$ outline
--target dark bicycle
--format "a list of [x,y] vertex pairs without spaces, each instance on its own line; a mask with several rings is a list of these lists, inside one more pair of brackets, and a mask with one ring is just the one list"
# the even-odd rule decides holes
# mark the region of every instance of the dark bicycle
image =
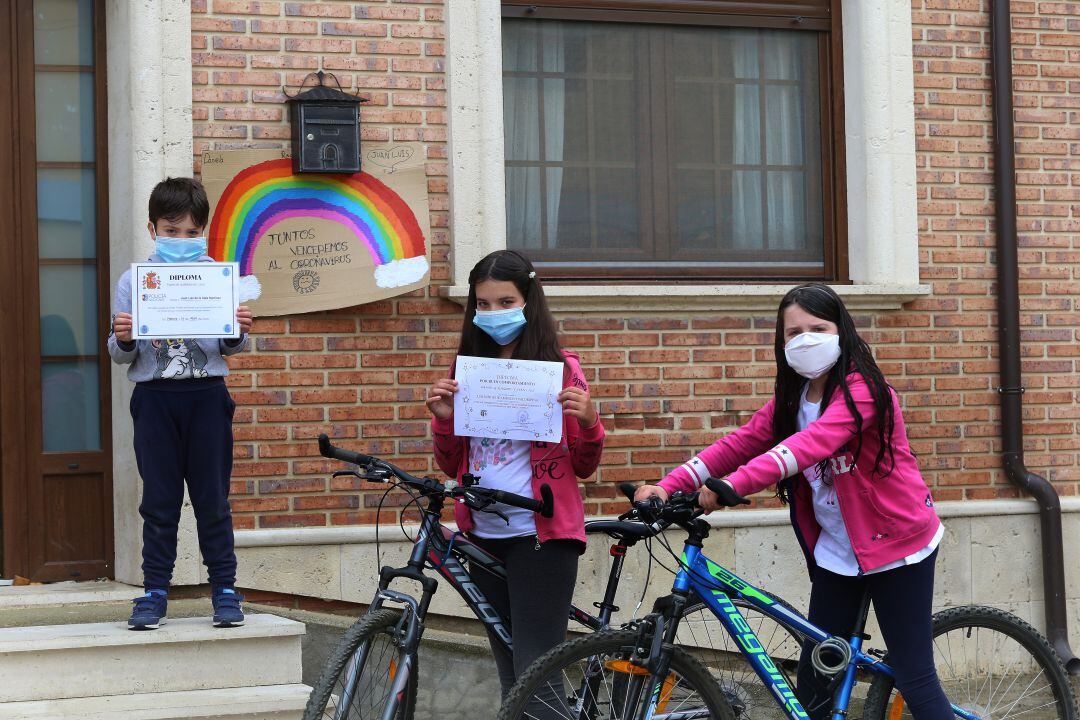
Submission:
[[[382,567],[375,596],[366,613],[347,631],[328,660],[305,708],[304,719],[409,720],[413,715],[417,697],[418,649],[428,608],[439,582],[424,572],[433,569],[454,588],[477,618],[484,622],[509,651],[513,643],[509,621],[498,613],[472,580],[472,572],[489,572],[505,578],[502,562],[439,521],[446,499],[462,502],[472,510],[500,514],[497,503],[528,509],[549,517],[552,510],[551,490],[544,485],[540,501],[480,486],[467,476],[462,484],[414,476],[384,460],[333,446],[324,434],[319,439],[321,454],[358,467],[335,472],[335,476],[350,475],[369,481],[393,483],[414,492],[417,500],[424,500],[421,522],[405,567]],[[703,602],[686,607],[683,641],[709,650],[718,661],[711,668],[730,705],[750,718],[756,702],[766,694],[751,666],[741,661],[737,648],[726,644],[726,637]],[[588,521],[587,533],[604,533],[616,541],[611,547],[612,562],[603,599],[595,604],[596,615],[572,606],[569,617],[591,632],[606,629],[618,608],[614,601],[628,548],[661,534],[670,525],[667,521],[645,522],[621,519]],[[793,671],[800,647],[797,635],[741,600],[739,604],[770,654],[786,674]],[[420,597],[393,590],[390,583],[399,578],[418,582],[421,589]],[[773,601],[791,608],[777,598]]]

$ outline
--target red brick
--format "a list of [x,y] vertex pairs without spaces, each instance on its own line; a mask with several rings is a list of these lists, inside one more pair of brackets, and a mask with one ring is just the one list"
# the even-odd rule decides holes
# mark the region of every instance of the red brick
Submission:
[[231,14],[266,15],[279,15],[281,11],[281,3],[276,1],[256,0],[213,0],[212,9],[214,13]]
[[275,528],[321,526],[326,525],[326,516],[323,514],[267,514],[259,517],[259,528]]

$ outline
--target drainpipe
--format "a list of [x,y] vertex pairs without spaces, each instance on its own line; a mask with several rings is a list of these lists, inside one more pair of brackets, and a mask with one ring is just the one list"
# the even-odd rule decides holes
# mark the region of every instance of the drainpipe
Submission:
[[1028,470],[1023,461],[1022,398],[1024,391],[1021,374],[1014,138],[1013,126],[1011,20],[1009,0],[992,0],[991,52],[994,140],[994,183],[996,206],[1000,380],[1002,450],[1004,470],[1010,482],[1030,494],[1038,502],[1042,548],[1046,635],[1071,675],[1080,675],[1080,661],[1070,648],[1068,635],[1060,500],[1053,486],[1044,478]]

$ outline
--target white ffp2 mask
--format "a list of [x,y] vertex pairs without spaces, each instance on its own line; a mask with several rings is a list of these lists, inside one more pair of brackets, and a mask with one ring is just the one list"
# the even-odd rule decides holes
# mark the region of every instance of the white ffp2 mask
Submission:
[[839,338],[838,334],[808,332],[796,336],[787,343],[784,349],[785,357],[790,367],[801,376],[811,380],[819,378],[826,373],[835,365],[841,354],[839,343]]

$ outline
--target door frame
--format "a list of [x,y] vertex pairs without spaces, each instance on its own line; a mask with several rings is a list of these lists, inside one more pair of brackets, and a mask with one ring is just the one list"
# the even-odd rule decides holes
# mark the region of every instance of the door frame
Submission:
[[[104,526],[106,572],[93,572],[93,577],[115,574],[112,473],[111,373],[107,352],[99,355],[100,450],[92,453],[66,453],[51,459],[43,453],[40,341],[40,323],[29,310],[39,308],[39,265],[37,235],[37,163],[35,117],[35,68],[32,0],[17,0],[6,4],[8,19],[4,68],[0,73],[0,108],[12,108],[11,112],[0,110],[0,137],[10,140],[7,152],[0,153],[0,211],[12,218],[11,231],[0,236],[0,252],[10,261],[11,275],[0,286],[0,336],[16,340],[0,346],[0,444],[0,507],[3,523],[3,575],[19,574],[41,581],[71,579],[70,574],[46,568],[46,537],[33,534],[46,532],[44,476],[90,471],[101,473],[103,506],[98,509]],[[94,47],[95,181],[99,332],[109,329],[110,263],[108,181],[105,1],[94,1]]]

